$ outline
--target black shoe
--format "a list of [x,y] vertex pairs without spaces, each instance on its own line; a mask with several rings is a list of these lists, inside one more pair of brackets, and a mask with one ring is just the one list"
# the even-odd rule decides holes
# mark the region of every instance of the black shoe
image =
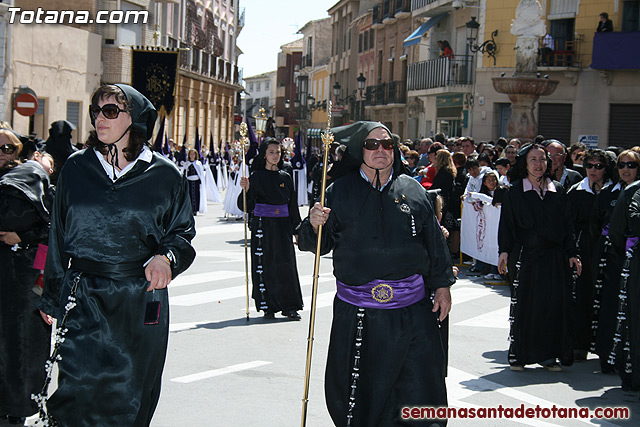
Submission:
[[275,315],[274,312],[269,311],[265,311],[263,317],[265,319],[275,319]]
[[26,418],[24,417],[16,417],[9,415],[8,414],[7,419],[8,423],[12,425],[24,425]]
[[288,312],[283,312],[283,314],[284,316],[289,318],[289,320],[292,320],[297,321],[301,320],[301,316],[296,312],[298,311],[292,311]]

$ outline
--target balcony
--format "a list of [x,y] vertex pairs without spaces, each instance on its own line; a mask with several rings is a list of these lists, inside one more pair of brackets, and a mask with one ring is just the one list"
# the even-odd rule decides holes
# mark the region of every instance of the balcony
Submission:
[[551,40],[545,41],[546,36],[539,39],[538,60],[538,67],[551,67],[578,68],[582,67],[581,44],[585,37],[578,33],[575,37],[570,39],[557,37]]
[[469,55],[456,55],[453,59],[445,58],[441,58],[410,64],[408,69],[407,82],[408,90],[411,91],[441,88],[456,85],[468,85],[473,83],[473,56]]
[[439,1],[441,0],[411,0],[411,10],[413,11],[430,5]]
[[395,13],[394,0],[384,0],[383,5],[383,18],[382,20],[383,24],[392,24],[396,22],[397,20],[395,17]]
[[382,8],[380,4],[376,4],[373,8],[373,13],[372,26],[371,28],[375,29],[379,29],[384,27],[383,20]]
[[301,58],[300,69],[303,69],[307,67],[312,67],[312,56],[310,53],[306,55],[302,55]]
[[377,85],[367,87],[365,91],[365,99],[364,101],[366,106],[388,106],[392,104],[406,104],[407,93],[406,88],[406,82],[402,81],[393,81],[386,83],[381,83]]
[[[239,76],[238,67],[232,63],[208,53],[204,50],[195,48],[192,46],[189,51],[180,51],[179,62],[179,66],[180,70],[217,80],[221,82],[237,85],[239,84]],[[187,45],[183,43],[181,47],[186,47]]]
[[603,32],[599,33],[595,33],[594,37],[591,68],[601,70],[620,70],[624,69],[631,70],[640,70],[640,32]]
[[411,16],[411,0],[395,0],[395,17],[399,19],[402,19],[407,18]]

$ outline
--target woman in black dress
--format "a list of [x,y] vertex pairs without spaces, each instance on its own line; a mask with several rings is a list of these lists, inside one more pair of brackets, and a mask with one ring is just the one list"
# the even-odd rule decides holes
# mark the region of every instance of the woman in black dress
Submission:
[[175,165],[148,147],[157,114],[151,102],[129,85],[103,85],[92,96],[89,112],[95,131],[90,132],[86,148],[70,156],[59,176],[52,215],[43,294],[37,304],[41,311],[56,318],[61,331],[49,362],[59,359],[58,388],[47,402],[45,389],[37,398],[41,406],[41,418],[48,418],[49,425],[78,426],[149,426],[158,401],[168,340],[169,315],[167,286],[171,280],[189,267],[196,254],[190,243],[195,233],[186,180]]
[[[291,176],[282,170],[283,165],[281,144],[276,139],[269,137],[262,142],[258,155],[254,160],[250,177],[241,179],[241,187],[247,190],[247,211],[251,214],[251,240],[253,297],[258,311],[263,311],[265,318],[272,319],[277,311],[291,320],[300,320],[299,310],[303,308],[302,296],[297,269],[293,241],[295,231],[301,220],[297,204],[297,199]],[[242,193],[238,199],[238,206],[242,208]]]
[[7,418],[10,424],[24,424],[25,418],[37,412],[38,407],[30,395],[39,391],[45,379],[43,366],[49,354],[51,328],[44,322],[34,304],[38,297],[34,290],[40,271],[33,267],[40,244],[46,244],[49,230],[51,204],[53,195],[50,188],[48,172],[54,168],[49,157],[42,159],[40,153],[36,156],[42,163],[32,160],[19,165],[15,160],[20,153],[22,144],[17,135],[6,129],[0,129],[0,150],[4,158],[0,162],[11,166],[3,168],[0,178],[0,258],[2,262],[0,270],[0,377],[0,419]]
[[603,150],[587,150],[583,164],[587,172],[587,177],[572,186],[566,195],[569,201],[570,217],[574,227],[583,265],[583,274],[576,280],[576,297],[574,313],[574,357],[576,361],[585,360],[589,349],[592,336],[592,325],[595,265],[593,261],[596,242],[599,234],[594,233],[591,224],[594,205],[597,196],[603,187],[611,183],[609,179],[609,157]]
[[618,313],[618,296],[621,272],[624,259],[621,255],[615,255],[611,247],[611,241],[609,235],[610,219],[622,190],[640,178],[639,172],[640,156],[637,152],[630,150],[625,150],[618,157],[616,164],[619,179],[617,183],[607,186],[597,195],[591,220],[592,234],[599,236],[594,250],[595,284],[593,323],[593,335],[590,351],[599,355],[602,373],[613,373],[614,367],[609,360]]
[[569,365],[573,361],[570,307],[570,268],[575,268],[581,274],[581,263],[578,257],[572,225],[567,212],[567,199],[561,184],[550,180],[551,159],[540,144],[530,144],[519,151],[513,175],[514,183],[506,192],[503,202],[499,227],[498,240],[500,254],[498,267],[500,274],[505,274],[508,268],[513,280],[510,320],[510,345],[508,357],[511,371],[523,371],[526,364],[539,363],[552,372],[562,370],[557,361],[558,357],[564,365]]

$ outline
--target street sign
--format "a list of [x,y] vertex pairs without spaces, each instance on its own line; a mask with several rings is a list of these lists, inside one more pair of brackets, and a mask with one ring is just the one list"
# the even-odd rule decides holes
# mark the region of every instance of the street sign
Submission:
[[594,149],[598,148],[599,139],[599,135],[579,135],[578,140],[579,142],[583,143],[590,149]]
[[17,95],[14,100],[14,107],[15,111],[24,116],[30,116],[34,115],[37,110],[38,102],[36,96],[28,92],[24,92]]

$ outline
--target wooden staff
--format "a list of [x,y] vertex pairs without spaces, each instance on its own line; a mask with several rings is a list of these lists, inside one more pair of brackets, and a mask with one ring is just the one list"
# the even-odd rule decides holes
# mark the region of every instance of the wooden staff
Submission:
[[[246,289],[246,320],[249,321],[249,283],[248,260],[247,217],[247,198],[246,191],[243,187],[242,194],[243,192],[243,209],[244,231],[245,276],[246,282],[245,281]],[[246,178],[245,148],[249,142],[247,137],[248,129],[246,122],[241,122],[240,129],[241,138],[239,143],[242,154],[242,161],[241,165],[242,169],[242,178]]]
[[[309,330],[307,341],[307,350],[304,388],[301,427],[306,426],[308,400],[312,352],[313,346],[315,319],[319,273],[320,258],[322,234],[323,225],[319,225],[318,229],[313,278],[310,321]],[[324,150],[321,188],[320,203],[324,208],[327,174],[327,166],[330,147],[334,140],[334,136],[331,132],[331,114],[332,102],[329,100],[327,108],[327,116],[328,116],[326,133],[322,135],[323,146]]]

